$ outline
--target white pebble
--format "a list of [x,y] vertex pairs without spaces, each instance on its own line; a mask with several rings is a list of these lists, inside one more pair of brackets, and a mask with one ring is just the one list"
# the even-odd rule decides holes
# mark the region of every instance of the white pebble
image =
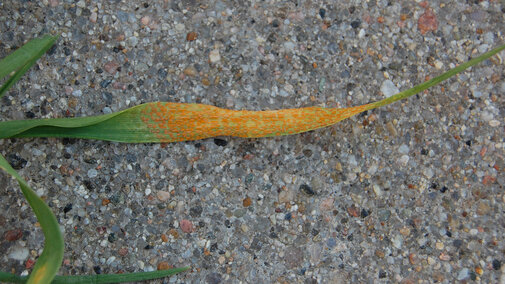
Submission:
[[96,12],[92,12],[89,18],[89,19],[92,23],[96,23],[97,21],[97,16],[98,16]]
[[500,122],[497,120],[493,120],[495,119],[489,121],[489,125],[492,127],[496,127],[500,125]]
[[284,87],[284,90],[289,93],[292,94],[294,93],[294,88],[291,84],[287,83],[286,83]]
[[358,34],[359,39],[360,38],[364,38],[365,34],[365,30],[364,29],[360,29],[359,33]]
[[211,62],[211,63],[215,63],[220,61],[221,59],[220,54],[218,49],[216,49],[212,50],[209,54],[209,58]]
[[179,23],[175,25],[175,29],[180,32],[181,30],[182,32],[185,28],[185,25],[181,23]]
[[292,189],[287,189],[289,190],[284,190],[279,193],[278,197],[278,201],[281,203],[289,202],[293,200],[294,200],[295,195]]
[[374,184],[373,186],[373,190],[376,196],[382,196],[383,193],[380,187],[378,186],[380,185]]
[[[277,222],[276,219],[276,215],[274,214],[272,215],[271,216],[270,214],[269,219],[272,224],[273,225],[275,226]],[[504,197],[505,198],[505,194]],[[504,200],[505,203],[505,199]]]
[[494,116],[493,113],[487,111],[483,111],[481,114],[482,121],[483,120],[489,122],[492,120],[493,120]]
[[389,97],[397,93],[399,93],[399,90],[394,83],[390,80],[386,80],[381,84],[380,91],[387,97]]
[[429,265],[432,265],[436,263],[436,260],[434,258],[430,257],[428,257],[427,261]]
[[403,167],[407,166],[407,165],[409,161],[409,156],[407,155],[403,155],[399,160],[398,158],[398,162],[401,166],[405,166]]
[[29,253],[28,249],[25,247],[16,247],[9,253],[8,257],[12,259],[20,261],[24,261],[28,257]]
[[157,196],[160,201],[167,201],[170,197],[170,193],[166,191],[161,191],[161,190],[157,192]]
[[432,178],[434,174],[432,170],[430,168],[426,168],[423,172],[424,175],[429,179],[431,179]]
[[395,235],[397,236],[393,237],[392,242],[393,246],[398,249],[401,249],[403,242],[403,237],[400,235]]
[[116,257],[114,256],[112,256],[108,258],[106,262],[107,265],[109,265],[113,262],[115,261]]

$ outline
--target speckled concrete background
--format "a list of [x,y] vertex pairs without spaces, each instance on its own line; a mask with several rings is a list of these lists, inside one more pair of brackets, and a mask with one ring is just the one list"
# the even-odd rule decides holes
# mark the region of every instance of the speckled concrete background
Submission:
[[[65,234],[66,248],[61,275],[148,271],[171,266],[191,266],[193,270],[163,281],[182,283],[336,283],[340,282],[383,283],[449,283],[458,281],[496,283],[505,281],[504,265],[505,163],[504,141],[505,89],[503,53],[467,72],[406,101],[361,115],[319,131],[286,137],[253,140],[226,137],[174,144],[129,144],[63,139],[20,139],[0,141],[0,151],[52,207]],[[273,109],[317,105],[346,107],[377,100],[399,89],[405,89],[504,42],[505,1],[343,1],[337,4],[332,1],[84,1],[45,0],[41,1],[0,1],[0,54],[1,58],[29,39],[45,33],[61,33],[59,41],[0,102],[0,120],[98,115],[151,101],[196,102],[236,109]],[[0,269],[25,275],[41,250],[44,238],[16,184],[1,172],[0,177]]]

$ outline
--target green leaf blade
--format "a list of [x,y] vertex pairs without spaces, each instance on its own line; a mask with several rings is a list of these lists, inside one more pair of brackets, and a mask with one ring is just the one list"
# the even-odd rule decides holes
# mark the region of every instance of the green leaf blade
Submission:
[[[118,274],[81,275],[56,276],[51,283],[54,284],[91,283],[95,284],[106,283],[113,283],[136,282],[158,279],[171,276],[188,270],[191,267],[182,267],[165,270],[161,270],[148,272],[141,272]],[[27,277],[18,276],[10,273],[0,272],[0,281],[15,283],[24,283],[27,281]]]
[[367,108],[370,109],[377,108],[407,98],[411,96],[419,93],[431,87],[435,86],[444,81],[485,60],[493,56],[503,50],[505,50],[505,44],[504,44],[481,55],[468,61],[461,64],[447,71],[442,74],[427,81],[417,85],[407,90],[401,92],[390,97],[374,103],[370,104],[373,107]]
[[0,97],[2,97],[10,87],[20,79],[47,50],[49,50],[58,38],[58,36],[45,35],[45,36],[31,40],[27,43],[0,61],[0,80],[13,72],[15,72],[0,88]]
[[0,168],[4,170],[16,179],[24,195],[35,214],[39,222],[45,238],[44,249],[37,261],[26,283],[50,283],[55,276],[60,267],[63,258],[64,246],[63,237],[60,231],[60,228],[55,216],[50,209],[44,202],[28,185],[9,164],[5,158],[0,154]]
[[141,111],[149,104],[144,104],[111,114],[89,117],[68,118],[29,120],[15,120],[0,122],[0,139],[11,138],[42,137],[77,138],[92,139],[130,143],[155,142],[159,141],[153,133],[147,129],[141,119],[142,116]]

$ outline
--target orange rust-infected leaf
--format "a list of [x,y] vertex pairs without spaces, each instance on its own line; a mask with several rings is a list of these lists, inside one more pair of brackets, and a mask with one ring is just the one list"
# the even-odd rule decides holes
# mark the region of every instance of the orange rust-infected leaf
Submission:
[[[196,140],[220,136],[229,136],[249,138],[271,137],[301,133],[332,125],[342,120],[365,111],[384,106],[402,100],[426,90],[505,49],[505,44],[455,67],[448,71],[433,78],[425,77],[426,81],[407,90],[375,102],[359,106],[344,108],[304,107],[306,108],[257,111],[225,109],[209,105],[162,102],[156,102],[143,104],[115,113],[92,117],[82,117],[67,119],[51,119],[8,121],[0,122],[0,139],[10,138],[49,137],[95,139],[131,143],[147,143],[152,142],[163,143]],[[214,85],[220,84],[220,79],[217,75],[214,80]],[[490,177],[484,180],[487,184],[494,183]],[[355,54],[361,59],[364,51],[360,51]],[[292,60],[291,56],[286,56],[286,61]],[[343,52],[343,43],[338,42]],[[374,120],[370,119],[364,123],[365,125]],[[435,29],[435,26],[428,26],[429,29]],[[429,7],[426,12],[430,17]],[[317,100],[312,95],[310,100]],[[480,152],[483,157],[485,152]]]
[[366,110],[373,108],[372,104],[363,105],[349,108],[333,108],[311,107],[270,111],[264,111],[230,110],[202,104],[189,104],[162,102],[145,104],[141,111],[141,120],[153,135],[161,142],[171,142],[195,140],[218,136],[231,136],[251,138],[276,136],[294,134],[328,126]]

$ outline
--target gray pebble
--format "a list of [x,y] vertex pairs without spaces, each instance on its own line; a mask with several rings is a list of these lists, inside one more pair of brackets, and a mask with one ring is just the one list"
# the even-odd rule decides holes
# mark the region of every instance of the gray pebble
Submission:
[[469,270],[468,268],[464,268],[459,271],[457,276],[456,279],[460,281],[468,278],[469,276]]
[[92,169],[88,170],[87,174],[89,178],[93,178],[97,177],[98,173],[96,169]]

